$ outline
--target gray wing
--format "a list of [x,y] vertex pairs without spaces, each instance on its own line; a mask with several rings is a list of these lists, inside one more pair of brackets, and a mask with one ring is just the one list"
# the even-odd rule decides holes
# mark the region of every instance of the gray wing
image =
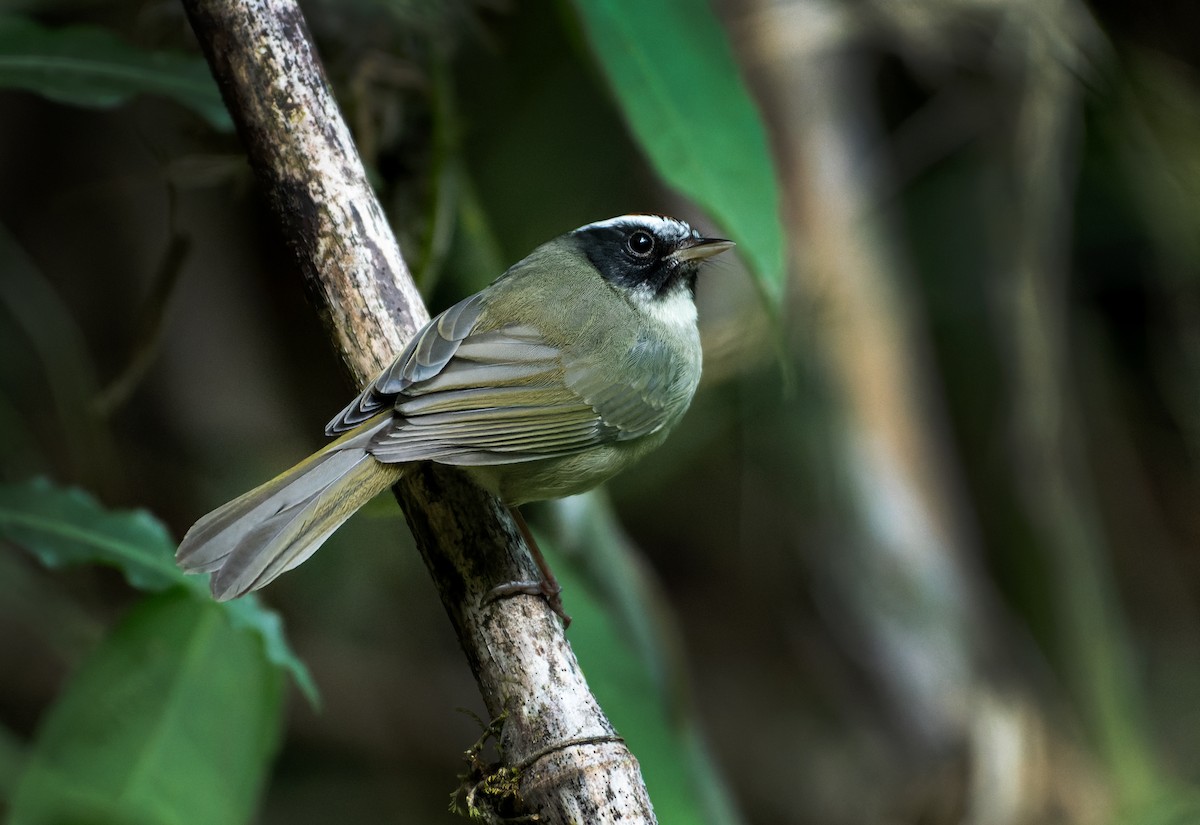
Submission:
[[[654,369],[646,379],[614,385],[604,380],[612,366],[603,370],[569,357],[530,325],[513,325],[475,332],[482,311],[479,296],[472,296],[433,319],[386,370],[329,425],[330,433],[352,428],[392,406],[394,424],[374,437],[367,450],[384,463],[430,460],[459,465],[489,465],[514,463],[579,452],[595,446],[639,437],[663,427],[669,418],[657,399]],[[637,345],[628,352],[631,359],[647,356]]]
[[462,342],[477,324],[482,308],[482,293],[477,293],[452,306],[431,320],[419,331],[395,360],[353,401],[328,423],[325,430],[326,436],[333,436],[353,429],[393,404],[396,397],[414,383],[436,376],[452,358]]

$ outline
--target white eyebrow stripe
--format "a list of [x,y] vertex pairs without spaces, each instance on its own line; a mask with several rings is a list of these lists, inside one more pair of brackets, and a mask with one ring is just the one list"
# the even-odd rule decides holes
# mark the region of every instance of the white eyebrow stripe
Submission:
[[629,214],[591,223],[573,231],[578,232],[583,232],[594,229],[610,228],[617,225],[640,225],[660,237],[676,233],[681,233],[685,236],[694,234],[693,229],[686,223],[680,220],[657,215],[643,214]]

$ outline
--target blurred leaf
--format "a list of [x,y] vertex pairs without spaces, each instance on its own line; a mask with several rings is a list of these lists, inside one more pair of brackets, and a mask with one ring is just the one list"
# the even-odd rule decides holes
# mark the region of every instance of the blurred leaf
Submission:
[[75,26],[50,29],[16,15],[0,15],[0,85],[33,91],[60,102],[86,106],[111,107],[124,103],[136,94],[147,93],[168,97],[196,112],[218,130],[229,130],[233,126],[206,63],[202,58],[174,52],[142,50],[124,43],[105,29],[93,26]]
[[282,680],[278,671],[263,658],[258,638],[232,626],[227,612],[215,603],[200,601],[178,588],[138,606],[73,678],[40,727],[13,800],[11,822],[21,825],[178,823],[223,825],[249,821],[270,759],[276,749],[281,721]]
[[21,773],[25,763],[25,751],[22,743],[18,737],[5,727],[0,727],[0,801],[11,799],[17,783],[17,778]]
[[741,821],[709,756],[696,721],[688,710],[690,703],[669,691],[664,693],[659,670],[646,664],[635,644],[622,633],[623,626],[588,587],[571,564],[562,564],[547,540],[539,533],[536,539],[560,579],[568,599],[567,607],[574,619],[570,632],[571,642],[596,698],[639,762],[658,820],[665,823],[707,823],[711,825],[730,825]]
[[[92,496],[78,489],[60,489],[41,477],[28,482],[0,486],[0,537],[25,548],[52,569],[74,564],[102,564],[120,569],[132,587],[156,593],[173,586],[182,586],[203,602],[208,600],[207,577],[185,575],[174,563],[175,544],[162,524],[146,511],[109,511],[100,506]],[[253,630],[260,636],[267,660],[278,667],[289,671],[303,692],[315,705],[319,700],[310,672],[287,646],[279,616],[249,597],[219,605],[236,627]]]
[[1200,820],[1200,794],[1193,788],[1168,785],[1162,788],[1155,796],[1146,798],[1126,807],[1117,817],[1116,822],[1120,825],[1192,825]]
[[775,304],[780,300],[784,281],[784,234],[778,212],[780,197],[762,121],[742,81],[724,32],[706,0],[678,0],[668,3],[645,3],[638,0],[574,0],[573,4],[595,55],[638,141],[665,180],[705,208],[740,245],[739,249],[757,276],[766,295]]
[[669,612],[664,607],[667,598],[642,555],[625,534],[605,489],[601,488],[583,494],[546,502],[538,510],[550,517],[543,520],[550,531],[549,543],[569,558],[569,564],[585,582],[590,594],[602,605],[607,619],[637,658],[658,695],[665,700],[687,684],[679,640]]
[[[22,358],[11,357],[4,362],[3,381],[19,381],[22,396],[29,392],[30,381],[35,382],[38,401],[37,416],[57,417],[54,445],[68,456],[73,475],[94,488],[105,489],[122,470],[110,430],[91,410],[98,386],[96,371],[83,331],[54,284],[49,280],[4,224],[0,223],[0,309],[13,323],[8,346],[20,346],[21,338],[28,342],[29,356]],[[0,429],[0,440],[11,443],[20,439],[20,430]],[[31,439],[22,446],[28,450],[37,443]],[[19,406],[14,404],[13,415],[20,417]],[[12,472],[12,465],[4,465],[5,472]]]

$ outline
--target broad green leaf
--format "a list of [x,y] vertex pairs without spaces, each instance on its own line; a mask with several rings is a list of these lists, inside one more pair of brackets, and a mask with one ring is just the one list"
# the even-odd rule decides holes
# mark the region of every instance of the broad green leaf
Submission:
[[739,244],[739,251],[754,271],[766,295],[775,303],[780,300],[784,278],[784,234],[779,215],[779,192],[762,120],[741,78],[724,31],[705,0],[646,3],[641,0],[574,0],[573,4],[595,57],[638,141],[664,179],[706,209]]
[[[146,511],[109,511],[83,490],[58,488],[43,478],[27,482],[0,486],[0,538],[21,546],[52,568],[78,564],[102,564],[120,569],[132,587],[156,593],[180,585],[202,601],[208,601],[207,577],[185,575],[174,563],[175,544],[162,524]],[[290,672],[300,688],[314,704],[319,701],[315,685],[308,670],[287,645],[279,617],[251,596],[220,605],[236,626],[252,630],[260,636],[265,656],[271,663]]]
[[206,63],[201,57],[172,52],[142,50],[125,43],[105,29],[93,26],[75,26],[51,29],[19,16],[0,14],[0,86],[25,89],[62,102],[86,106],[109,107],[121,104],[138,94],[154,94],[168,97],[198,113],[217,129],[228,130],[232,124]]
[[164,526],[145,511],[111,512],[101,507],[91,495],[79,489],[54,487],[47,479],[38,478],[24,483],[0,485],[0,536],[26,549],[52,569],[78,564],[96,563],[119,568],[133,588],[156,593],[179,584],[199,592],[204,588],[203,578],[185,576],[173,562],[173,543]]
[[39,728],[12,803],[11,825],[59,825],[65,823],[144,825],[225,825],[250,821],[281,727],[282,676],[262,655],[260,639],[233,626],[225,609],[176,588],[142,603],[118,627],[72,679]]

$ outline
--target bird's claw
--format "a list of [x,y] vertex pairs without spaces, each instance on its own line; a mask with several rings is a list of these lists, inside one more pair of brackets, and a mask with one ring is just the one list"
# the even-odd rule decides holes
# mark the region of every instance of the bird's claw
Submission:
[[562,588],[556,582],[552,584],[544,579],[539,580],[516,581],[496,586],[485,595],[481,601],[481,605],[487,605],[495,601],[517,595],[527,595],[540,596],[545,599],[550,608],[563,622],[564,630],[568,628],[572,620],[570,616],[565,611],[561,597]]

